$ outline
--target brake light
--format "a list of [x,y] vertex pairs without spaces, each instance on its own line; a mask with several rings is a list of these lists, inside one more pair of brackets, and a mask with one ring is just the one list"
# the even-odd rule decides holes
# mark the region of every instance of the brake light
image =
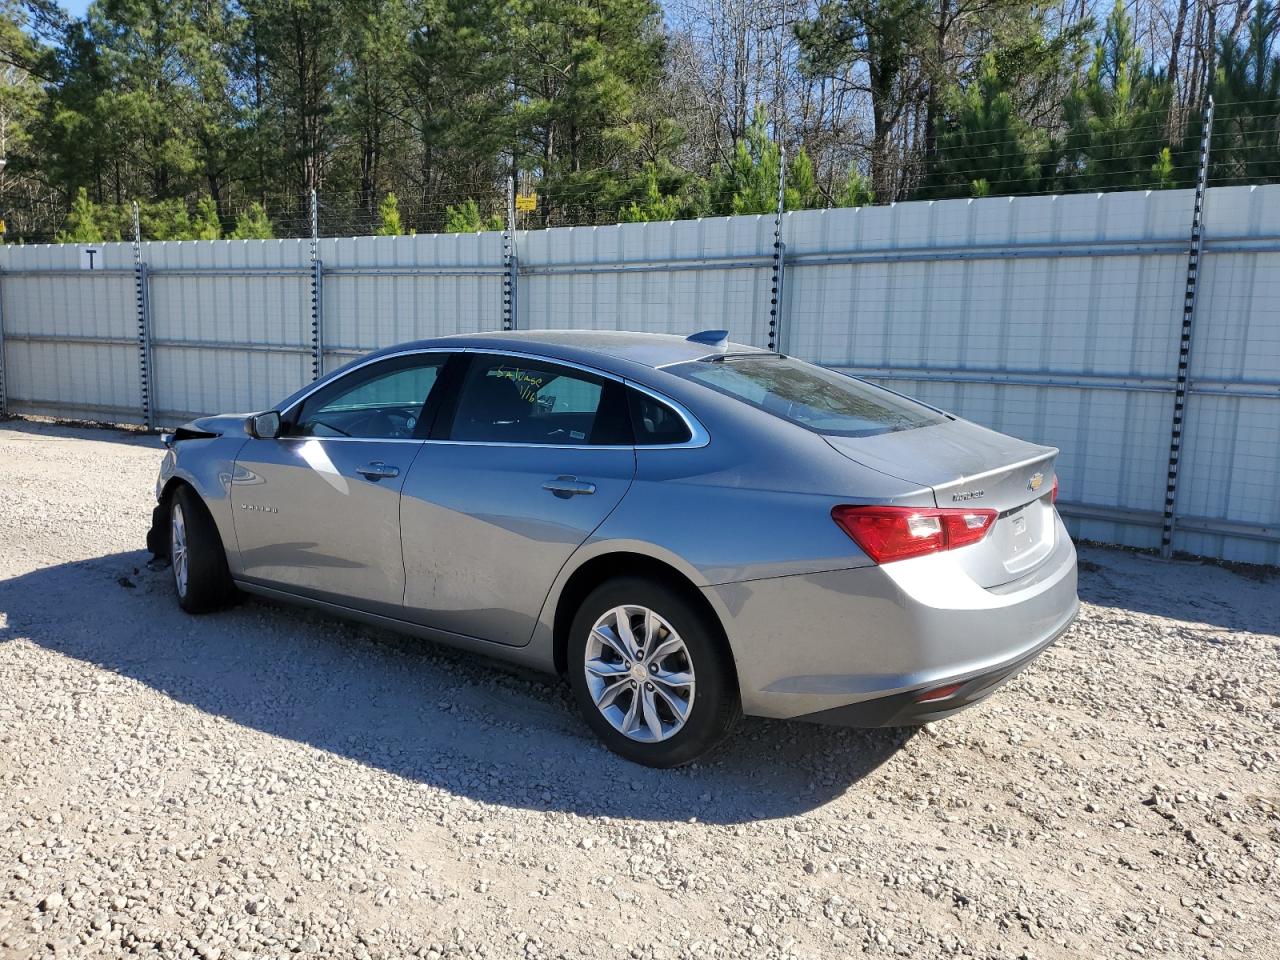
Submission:
[[1055,475],[1051,492],[1051,503],[1057,504],[1056,503],[1059,491],[1059,481],[1057,475]]
[[997,516],[996,510],[987,509],[945,509],[910,507],[840,505],[832,509],[832,518],[876,563],[880,564],[952,549],[981,541],[987,535]]

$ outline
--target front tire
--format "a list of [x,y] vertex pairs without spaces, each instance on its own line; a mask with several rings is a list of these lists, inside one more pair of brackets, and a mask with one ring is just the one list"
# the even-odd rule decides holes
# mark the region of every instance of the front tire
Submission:
[[659,582],[629,577],[608,581],[594,590],[582,604],[570,628],[567,655],[571,688],[589,726],[609,749],[631,761],[657,768],[675,767],[697,760],[726,737],[740,715],[740,702],[731,662],[713,622],[681,593]]
[[176,594],[183,610],[191,614],[201,614],[226,606],[235,594],[221,539],[213,520],[204,504],[191,488],[182,485],[174,492],[169,505],[169,556]]

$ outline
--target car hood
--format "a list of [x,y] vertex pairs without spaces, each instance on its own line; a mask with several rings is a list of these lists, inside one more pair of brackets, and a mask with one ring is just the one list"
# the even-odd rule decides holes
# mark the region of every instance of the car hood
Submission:
[[229,413],[197,418],[178,427],[174,434],[176,439],[183,439],[232,435],[247,436],[245,428],[246,420],[252,414],[242,413]]

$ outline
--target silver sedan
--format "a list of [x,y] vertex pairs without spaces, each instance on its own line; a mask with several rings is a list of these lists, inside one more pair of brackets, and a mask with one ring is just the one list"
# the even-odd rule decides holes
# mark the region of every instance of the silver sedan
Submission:
[[1056,510],[1055,450],[993,432],[877,386],[775,353],[727,342],[723,330],[682,337],[618,332],[546,331],[451,337],[405,344],[357,360],[299,391],[268,413],[201,418],[167,436],[148,548],[170,560],[178,601],[191,614],[217,609],[242,591],[299,603],[566,676],[588,723],[609,748],[639,763],[670,767],[695,760],[727,735],[740,714],[865,726],[915,724],[949,715],[989,694],[1065,631],[1077,612],[1075,551]]

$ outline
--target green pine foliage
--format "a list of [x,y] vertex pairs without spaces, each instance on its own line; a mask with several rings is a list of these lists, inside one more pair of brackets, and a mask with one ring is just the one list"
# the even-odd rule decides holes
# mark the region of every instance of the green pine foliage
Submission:
[[1168,144],[1165,121],[1169,114],[1172,94],[1171,85],[1147,66],[1123,3],[1117,2],[1093,51],[1091,61],[1082,80],[1074,88],[1063,106],[1067,129],[1062,180],[1067,187],[1095,190],[1133,189],[1159,185],[1159,176],[1177,179],[1177,168],[1157,174],[1154,170]]
[[[146,239],[308,234],[310,191],[319,191],[326,233],[350,234],[497,229],[506,178],[516,176],[540,197],[537,210],[521,214],[522,227],[774,212],[780,167],[786,157],[785,208],[859,206],[909,199],[1186,186],[1194,180],[1203,107],[1210,92],[1217,104],[1211,154],[1211,184],[1280,182],[1280,0],[1256,0],[1213,19],[1203,5],[1189,4],[1179,59],[1155,24],[1167,13],[1152,0],[1117,5],[1103,24],[1093,22],[1090,5],[1050,5],[1038,0],[966,4],[933,0],[826,0],[789,9],[790,33],[712,3],[705,25],[670,16],[670,0],[92,0],[84,17],[65,16],[52,0],[0,0],[0,136],[6,151],[0,206],[9,241],[61,239],[88,242],[132,237],[135,198]],[[776,79],[758,43],[784,43]],[[707,46],[742,29],[744,47]]]
[[103,229],[99,222],[99,208],[89,197],[86,188],[82,187],[77,192],[63,228],[57,235],[56,240],[60,243],[80,242],[85,243],[103,242],[106,238]]
[[449,233],[464,233],[494,231],[504,230],[504,221],[501,214],[483,215],[475,198],[469,198],[461,204],[448,206],[443,231]]
[[379,206],[379,216],[380,222],[377,232],[378,236],[400,236],[405,232],[402,226],[396,194],[388,192]]
[[237,216],[234,228],[228,239],[246,240],[251,239],[261,240],[274,239],[274,232],[272,224],[263,205],[255,201]]
[[[1256,5],[1246,34],[1240,43],[1233,44],[1224,39],[1220,46],[1214,89],[1216,105],[1211,144],[1212,182],[1218,185],[1280,181],[1280,4],[1261,0]],[[1200,131],[1197,126],[1192,132],[1196,143],[1199,139]]]
[[923,193],[932,197],[987,196],[992,194],[1033,193],[1042,189],[1041,167],[1048,147],[1047,136],[1033,128],[1018,114],[1009,83],[1001,74],[996,57],[989,53],[982,61],[977,76],[964,88],[956,87],[947,93],[945,130],[939,135],[938,158]]
[[192,219],[189,238],[196,240],[216,240],[221,238],[222,229],[216,203],[210,196],[204,196],[199,199],[196,205],[195,215]]

